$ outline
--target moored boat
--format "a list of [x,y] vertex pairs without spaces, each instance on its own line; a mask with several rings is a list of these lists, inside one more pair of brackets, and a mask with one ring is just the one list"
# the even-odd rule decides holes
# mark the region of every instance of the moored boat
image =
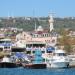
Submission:
[[41,57],[42,53],[41,50],[35,50],[35,53],[33,59],[31,63],[28,63],[24,65],[25,68],[38,69],[45,69],[46,67],[46,63],[43,63],[43,58]]
[[4,56],[1,62],[0,63],[0,68],[15,68],[19,66],[9,58],[11,57]]
[[50,68],[65,68],[69,67],[69,59],[64,50],[55,50],[52,57],[50,59],[49,57],[49,62]]

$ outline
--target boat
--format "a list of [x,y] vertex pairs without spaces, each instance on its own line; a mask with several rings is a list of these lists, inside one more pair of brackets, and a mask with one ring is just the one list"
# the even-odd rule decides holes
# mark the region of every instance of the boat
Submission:
[[35,69],[45,69],[46,68],[46,64],[26,64],[25,66],[26,68]]
[[61,50],[56,50],[52,53],[54,54],[49,58],[49,63],[47,64],[51,67],[49,68],[68,68],[69,66],[69,60],[68,56],[67,56],[65,51],[60,49]]
[[25,52],[26,48],[25,50],[25,45],[20,42],[21,40],[18,41],[13,43],[11,50],[12,59],[13,57],[14,59],[14,60],[19,67],[22,67],[22,64],[25,60]]
[[41,50],[35,50],[34,56],[32,62],[24,65],[25,68],[38,69],[45,69],[46,67],[46,63],[43,62],[43,58],[41,57],[42,53]]
[[70,69],[72,66],[72,68],[75,67],[75,54],[72,54],[68,55],[70,61],[69,64]]
[[5,39],[0,39],[0,51],[9,51],[10,53],[12,45],[11,39],[7,39],[3,38]]
[[6,56],[4,56],[0,62],[0,68],[15,68],[19,66],[14,62],[12,61],[10,57]]

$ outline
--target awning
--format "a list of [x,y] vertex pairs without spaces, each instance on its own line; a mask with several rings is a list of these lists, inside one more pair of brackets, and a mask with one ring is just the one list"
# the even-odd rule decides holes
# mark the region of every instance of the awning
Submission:
[[49,51],[54,51],[56,49],[54,47],[50,46],[51,47],[47,47],[46,50]]

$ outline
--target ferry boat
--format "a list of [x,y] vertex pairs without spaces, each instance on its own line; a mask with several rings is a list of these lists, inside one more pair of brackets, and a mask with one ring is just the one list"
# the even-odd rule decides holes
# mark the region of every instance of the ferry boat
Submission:
[[55,50],[53,53],[53,57],[52,55],[49,59],[49,67],[52,68],[65,68],[69,67],[69,60],[68,56],[67,56],[65,51],[63,50]]
[[14,68],[19,66],[14,62],[12,61],[10,57],[4,56],[2,60],[1,62],[0,60],[0,68]]

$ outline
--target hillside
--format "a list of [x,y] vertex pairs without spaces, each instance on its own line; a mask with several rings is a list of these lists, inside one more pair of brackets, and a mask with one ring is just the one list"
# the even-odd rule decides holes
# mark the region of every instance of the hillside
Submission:
[[[34,29],[35,23],[35,21],[37,26],[41,25],[42,26],[46,29],[48,29],[49,25],[48,21],[48,17],[32,18],[34,17],[19,17],[11,18],[13,17],[6,18],[2,18],[1,16],[0,21],[0,28],[3,27],[15,27],[22,28],[27,31],[30,30],[30,31]],[[74,30],[75,28],[75,18],[74,18],[68,17],[70,18],[54,18],[55,22],[54,20],[54,28],[57,30],[63,28],[69,28]]]

